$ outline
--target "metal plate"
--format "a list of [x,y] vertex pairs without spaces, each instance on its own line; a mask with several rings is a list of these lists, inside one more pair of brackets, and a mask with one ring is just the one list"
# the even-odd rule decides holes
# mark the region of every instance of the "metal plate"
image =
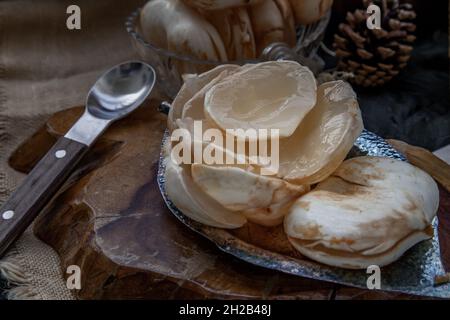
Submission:
[[[222,250],[240,259],[258,266],[267,268],[298,276],[367,289],[367,283],[368,275],[365,270],[348,270],[324,265],[308,259],[299,259],[273,251],[265,250],[244,241],[235,236],[227,230],[203,225],[185,216],[169,199],[165,190],[165,168],[161,153],[157,180],[160,190],[165,202],[172,213],[183,223],[191,229],[212,241]],[[381,290],[433,297],[450,298],[450,284],[434,286],[434,277],[445,273],[441,259],[438,238],[438,218],[433,221],[434,235],[433,239],[421,242],[409,250],[397,261],[381,269]],[[348,157],[365,155],[389,157],[405,161],[405,157],[391,147],[388,143],[378,136],[368,131],[364,130],[357,140]],[[168,131],[166,131],[163,141],[163,146],[168,136]]]

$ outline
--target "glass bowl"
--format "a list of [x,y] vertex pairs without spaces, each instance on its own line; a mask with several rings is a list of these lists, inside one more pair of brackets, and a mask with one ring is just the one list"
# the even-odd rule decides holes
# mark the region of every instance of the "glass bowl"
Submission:
[[[259,58],[252,60],[226,61],[201,60],[190,56],[172,52],[156,46],[146,41],[141,35],[139,19],[141,9],[139,8],[132,13],[127,19],[125,24],[127,32],[130,34],[134,48],[141,60],[153,66],[157,74],[157,91],[161,97],[172,99],[175,97],[183,83],[183,74],[195,74],[205,72],[221,64],[233,64],[242,65],[248,63],[255,63],[263,61],[268,59]],[[297,29],[297,44],[294,49],[295,53],[302,57],[311,58],[315,58],[318,49],[322,40],[331,15],[331,9],[322,19],[315,23],[307,26],[302,26]]]

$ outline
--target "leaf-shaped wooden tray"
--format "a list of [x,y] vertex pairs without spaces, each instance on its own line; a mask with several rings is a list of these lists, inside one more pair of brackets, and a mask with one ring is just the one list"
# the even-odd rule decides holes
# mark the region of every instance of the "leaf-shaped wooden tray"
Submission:
[[[363,288],[367,288],[367,280],[369,275],[364,271],[347,270],[328,266],[315,262],[303,256],[291,246],[284,233],[282,226],[268,228],[249,223],[239,229],[229,230],[216,228],[203,225],[187,217],[171,202],[165,191],[165,181],[164,176],[165,168],[161,153],[158,174],[158,183],[163,197],[170,211],[187,226],[213,242],[222,250],[244,261],[263,267],[299,276]],[[450,219],[450,197],[447,190],[441,187],[440,204],[438,218],[434,220],[433,225],[435,234],[432,240],[422,242],[412,248],[402,257],[394,263],[381,269],[381,290],[444,298],[450,298],[450,284],[435,286],[435,277],[449,271],[449,258],[448,246]],[[370,132],[364,130],[356,142],[348,157],[366,155],[390,157],[405,161],[405,157],[381,138]],[[163,146],[168,136],[167,131],[163,140]]]

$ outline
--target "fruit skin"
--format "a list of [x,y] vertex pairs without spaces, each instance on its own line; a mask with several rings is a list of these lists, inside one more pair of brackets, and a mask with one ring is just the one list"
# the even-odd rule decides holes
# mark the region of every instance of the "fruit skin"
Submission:
[[[364,0],[365,8],[347,13],[346,21],[339,25],[339,30],[334,37],[334,46],[336,54],[339,58],[338,69],[347,72],[351,72],[356,76],[350,81],[354,84],[364,87],[374,87],[383,85],[390,81],[404,69],[410,59],[415,37],[416,26],[414,22],[416,15],[411,4],[400,4],[395,0]],[[367,26],[368,15],[365,9],[372,4],[380,5],[382,16],[380,31],[376,29],[370,30]]]

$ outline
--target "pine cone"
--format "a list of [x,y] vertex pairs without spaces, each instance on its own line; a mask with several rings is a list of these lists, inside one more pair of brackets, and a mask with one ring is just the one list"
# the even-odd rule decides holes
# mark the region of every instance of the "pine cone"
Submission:
[[[412,45],[416,38],[414,34],[416,27],[414,22],[416,15],[411,4],[405,3],[399,4],[398,0],[363,0],[365,9],[358,9],[354,13],[348,12],[345,23],[339,24],[339,30],[334,39],[334,47],[339,58],[338,69],[348,72],[353,72],[355,76],[352,80],[353,83],[364,87],[373,87],[385,84],[398,74],[401,69],[405,68],[410,58],[413,49]],[[366,8],[372,4],[378,5],[381,9],[381,29],[370,30],[367,26],[367,17]]]

